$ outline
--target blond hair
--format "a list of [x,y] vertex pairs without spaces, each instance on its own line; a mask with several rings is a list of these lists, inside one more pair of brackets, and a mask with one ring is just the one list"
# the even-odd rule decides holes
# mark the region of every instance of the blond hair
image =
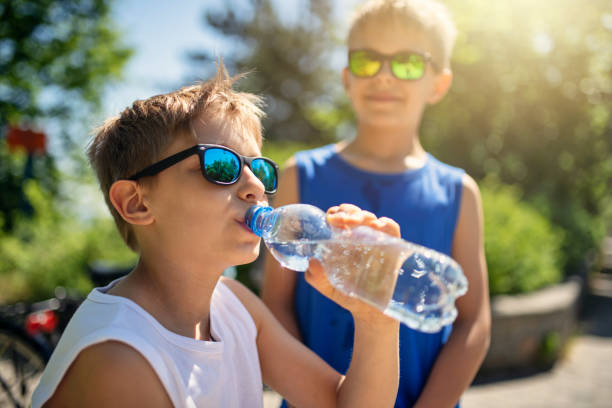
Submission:
[[180,134],[196,138],[193,126],[195,119],[208,118],[223,120],[225,126],[229,126],[240,134],[252,135],[260,148],[262,143],[262,134],[261,119],[263,115],[261,98],[250,93],[238,92],[232,89],[234,82],[245,75],[230,77],[220,61],[214,78],[199,84],[185,87],[167,94],[157,95],[144,100],[138,100],[120,114],[105,121],[98,129],[87,150],[87,154],[97,177],[107,205],[114,219],[121,236],[130,248],[137,252],[138,246],[131,227],[119,214],[111,203],[109,196],[109,189],[115,181],[127,178],[160,159],[160,155]]
[[386,25],[397,23],[410,27],[415,27],[425,32],[432,40],[434,49],[430,51],[434,62],[439,67],[450,68],[450,59],[457,31],[447,8],[442,4],[434,0],[370,0],[357,9],[351,20],[347,42],[350,48],[357,33],[361,31],[363,27],[373,22],[380,23],[382,22]]

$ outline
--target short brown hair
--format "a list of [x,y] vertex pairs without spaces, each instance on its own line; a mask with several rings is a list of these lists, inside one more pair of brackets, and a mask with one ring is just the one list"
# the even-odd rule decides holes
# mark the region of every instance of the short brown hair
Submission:
[[195,138],[193,127],[194,120],[205,117],[225,120],[225,124],[243,133],[253,135],[261,148],[262,138],[261,118],[264,116],[261,98],[253,94],[235,91],[232,87],[235,81],[245,75],[230,77],[220,61],[217,67],[217,73],[215,77],[203,83],[185,87],[175,91],[136,101],[117,116],[110,118],[98,129],[87,150],[88,157],[97,175],[104,197],[121,235],[130,248],[137,252],[138,246],[131,227],[119,214],[111,203],[109,196],[109,189],[115,181],[126,178],[157,161],[164,150],[179,135],[191,135]]
[[444,5],[434,0],[370,0],[357,9],[351,21],[347,41],[350,47],[356,33],[360,31],[364,26],[371,22],[398,23],[421,29],[432,39],[434,47],[431,51],[434,63],[438,66],[444,68],[450,68],[450,59],[456,35],[456,28],[448,10]]

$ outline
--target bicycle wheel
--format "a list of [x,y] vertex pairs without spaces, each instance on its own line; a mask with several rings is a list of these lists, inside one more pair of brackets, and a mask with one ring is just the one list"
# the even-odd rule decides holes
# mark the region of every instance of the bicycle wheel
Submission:
[[0,407],[8,406],[21,407],[28,407],[32,394],[37,385],[48,358],[41,345],[14,327],[1,325],[0,330]]

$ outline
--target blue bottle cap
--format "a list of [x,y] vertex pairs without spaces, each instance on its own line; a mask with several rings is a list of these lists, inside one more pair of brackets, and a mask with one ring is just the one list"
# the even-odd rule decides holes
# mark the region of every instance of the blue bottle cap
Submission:
[[245,215],[245,224],[252,230],[254,234],[261,237],[263,232],[263,219],[259,216],[262,215],[273,210],[273,208],[269,206],[254,205],[248,209]]

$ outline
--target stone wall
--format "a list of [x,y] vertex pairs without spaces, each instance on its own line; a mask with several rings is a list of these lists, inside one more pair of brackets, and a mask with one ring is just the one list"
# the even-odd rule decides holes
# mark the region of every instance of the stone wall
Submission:
[[493,297],[491,301],[492,316],[491,346],[480,370],[480,375],[514,371],[519,371],[548,366],[554,363],[576,326],[582,281],[576,279],[528,294],[509,296],[503,295]]

